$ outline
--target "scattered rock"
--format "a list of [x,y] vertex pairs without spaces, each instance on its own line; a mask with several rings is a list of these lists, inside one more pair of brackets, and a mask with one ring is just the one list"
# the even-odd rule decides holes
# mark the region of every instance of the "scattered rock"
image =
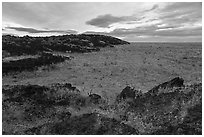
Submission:
[[157,94],[159,91],[159,89],[165,89],[169,88],[170,89],[174,87],[182,87],[185,85],[183,84],[184,82],[183,78],[177,77],[171,80],[158,85],[159,86],[156,86],[150,90],[149,89],[148,93],[153,94]]
[[59,120],[64,120],[62,121],[69,119],[71,117],[71,113],[69,112],[63,112],[59,114],[57,114],[57,116]]
[[68,89],[74,91],[74,90],[78,92],[81,92],[79,90],[70,83],[55,83],[51,85],[52,88],[57,89],[63,89],[61,88],[65,89]]
[[99,104],[102,98],[100,95],[96,94],[90,94],[89,96],[89,100],[90,102],[95,104]]
[[131,99],[134,99],[139,96],[142,95],[142,91],[138,90],[134,90],[136,89],[129,87],[131,86],[126,86],[128,87],[125,87],[122,91],[117,97],[117,101],[125,99],[129,99],[127,98]]
[[128,86],[124,88],[118,97],[119,100],[123,99],[130,98],[134,99],[135,97],[135,91],[129,86]]

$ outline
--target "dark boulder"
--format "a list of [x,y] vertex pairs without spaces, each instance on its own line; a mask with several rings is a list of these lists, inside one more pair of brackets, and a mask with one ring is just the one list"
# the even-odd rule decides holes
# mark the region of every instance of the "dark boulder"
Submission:
[[75,90],[76,88],[77,87],[73,87],[71,83],[66,83],[65,82],[64,87],[70,89],[71,90]]
[[135,91],[129,86],[128,86],[124,88],[118,97],[119,100],[129,98],[133,98],[134,100],[135,96]]
[[100,95],[96,94],[90,94],[89,97],[88,97],[90,102],[95,104],[99,104],[102,99],[102,97]]
[[[159,86],[156,86],[153,88],[146,94],[145,95],[156,95],[159,91],[159,89],[167,89],[167,88],[169,89],[175,87],[182,87],[184,86],[183,82],[184,84],[184,80],[181,78],[177,77],[171,80],[158,85]],[[119,101],[125,99],[135,99],[139,96],[141,96],[145,94],[141,93],[143,92],[139,90],[136,90],[133,88],[129,86],[128,86],[126,87],[122,90],[122,91],[117,97],[117,101]]]
[[159,89],[170,89],[174,87],[182,87],[185,85],[183,84],[184,82],[183,78],[177,77],[171,80],[158,85],[159,86],[156,86],[150,90],[149,91],[148,93],[155,94],[157,94],[159,91]]
[[133,99],[137,98],[137,97],[142,95],[143,94],[142,91],[138,90],[136,90],[133,88],[129,86],[128,86],[126,87],[125,87],[119,95],[118,95],[116,100],[118,101],[126,99]]

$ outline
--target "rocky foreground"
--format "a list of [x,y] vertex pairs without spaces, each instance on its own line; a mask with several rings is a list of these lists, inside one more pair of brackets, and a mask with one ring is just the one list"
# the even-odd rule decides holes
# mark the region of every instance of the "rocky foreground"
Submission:
[[184,85],[184,80],[178,77],[154,87],[146,93],[128,86],[124,88],[118,96],[113,104],[110,104],[107,99],[99,95],[91,93],[87,95],[82,94],[80,90],[68,83],[57,83],[49,86],[31,85],[7,85],[3,86],[2,97],[2,124],[3,134],[40,134],[75,135],[119,135],[142,134],[185,135],[202,134],[202,84]]

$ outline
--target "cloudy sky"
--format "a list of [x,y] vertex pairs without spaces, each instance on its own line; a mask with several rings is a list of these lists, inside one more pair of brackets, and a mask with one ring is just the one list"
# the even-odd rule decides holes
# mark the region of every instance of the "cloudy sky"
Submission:
[[2,33],[7,34],[39,36],[71,34],[88,33],[95,33],[109,35],[121,38],[128,41],[150,41],[157,42],[155,41],[164,42],[198,42],[202,41],[202,3],[178,3],[180,2],[172,3],[123,3],[115,3],[117,2],[109,3],[90,3],[92,2],[84,3],[80,2],[74,3],[66,2],[68,3],[46,3],[48,2],[40,3],[19,3],[8,2],[10,3],[3,2],[2,7]]

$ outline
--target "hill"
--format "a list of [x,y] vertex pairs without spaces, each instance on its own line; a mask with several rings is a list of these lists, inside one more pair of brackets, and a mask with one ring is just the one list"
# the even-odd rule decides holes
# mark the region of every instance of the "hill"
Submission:
[[65,35],[61,36],[39,37],[34,37],[26,36],[22,37],[7,35],[3,35],[2,38],[2,43],[3,65],[3,74],[13,73],[16,72],[21,72],[25,70],[28,71],[36,70],[39,67],[56,63],[64,62],[66,57],[55,55],[54,56],[53,52],[67,52],[71,53],[75,52],[80,53],[96,51],[100,51],[100,48],[110,46],[108,47],[113,47],[114,45],[125,44],[129,44],[128,42],[109,36],[89,34],[82,34],[78,35]]
[[24,54],[30,55],[34,55],[40,52],[46,51],[50,51],[71,52],[77,52],[81,53],[95,51],[99,51],[101,47],[105,47],[110,46],[122,44],[129,44],[128,42],[109,36],[100,35],[88,34],[81,34],[79,35],[64,35],[60,36],[40,37],[34,37],[26,36],[22,37],[7,35],[3,35],[2,38],[2,43],[3,57],[8,56],[13,56],[26,55]]

